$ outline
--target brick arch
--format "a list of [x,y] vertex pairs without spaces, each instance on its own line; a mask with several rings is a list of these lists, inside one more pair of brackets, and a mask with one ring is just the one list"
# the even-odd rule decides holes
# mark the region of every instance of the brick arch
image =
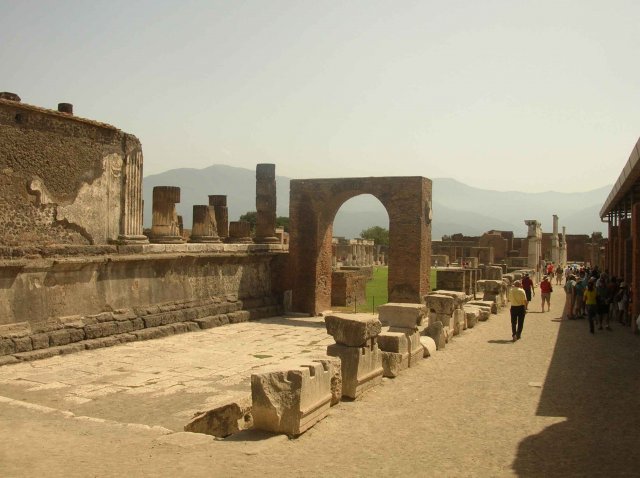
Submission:
[[371,178],[354,178],[299,180],[292,180],[290,184],[290,277],[294,311],[316,314],[331,307],[331,242],[333,234],[333,221],[337,212],[346,201],[361,194],[371,194],[381,202],[387,211],[389,218],[390,243],[388,258],[389,273],[388,288],[390,302],[421,302],[423,296],[430,290],[429,275],[430,271],[431,237],[430,211],[432,188],[431,180],[421,177],[391,177]]

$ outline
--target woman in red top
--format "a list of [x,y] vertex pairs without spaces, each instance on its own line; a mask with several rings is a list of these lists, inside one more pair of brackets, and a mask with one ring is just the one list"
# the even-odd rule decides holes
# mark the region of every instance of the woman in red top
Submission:
[[540,288],[542,303],[542,312],[544,312],[545,301],[547,302],[548,310],[550,312],[550,298],[552,290],[552,286],[547,276],[544,276],[543,280],[540,284]]

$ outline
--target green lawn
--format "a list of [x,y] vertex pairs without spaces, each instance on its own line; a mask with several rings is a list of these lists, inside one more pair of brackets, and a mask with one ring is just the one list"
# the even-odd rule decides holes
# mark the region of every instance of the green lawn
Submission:
[[[375,266],[374,271],[373,278],[367,282],[366,289],[366,304],[357,304],[357,312],[373,312],[375,307],[384,304],[388,302],[388,267],[384,266]],[[430,274],[430,282],[432,290],[436,288],[436,273],[435,269],[431,269]]]

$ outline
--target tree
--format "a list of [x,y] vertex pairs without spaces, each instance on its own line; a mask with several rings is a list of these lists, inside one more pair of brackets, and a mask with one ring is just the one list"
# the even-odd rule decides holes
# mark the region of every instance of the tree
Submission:
[[[249,222],[251,227],[251,231],[252,235],[255,234],[255,231],[257,219],[257,211],[250,211],[240,216],[239,220]],[[276,227],[283,227],[285,232],[289,232],[289,217],[280,216],[276,218]]]
[[364,239],[373,240],[376,245],[389,245],[389,233],[388,229],[378,226],[374,226],[364,230],[360,233],[360,237]]

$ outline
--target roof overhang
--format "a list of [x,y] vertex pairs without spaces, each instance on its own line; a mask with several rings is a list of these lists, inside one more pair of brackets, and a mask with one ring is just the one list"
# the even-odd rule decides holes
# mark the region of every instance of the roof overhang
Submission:
[[610,214],[629,209],[635,197],[640,200],[640,138],[632,149],[629,158],[620,175],[613,187],[600,211],[600,217],[603,221]]

